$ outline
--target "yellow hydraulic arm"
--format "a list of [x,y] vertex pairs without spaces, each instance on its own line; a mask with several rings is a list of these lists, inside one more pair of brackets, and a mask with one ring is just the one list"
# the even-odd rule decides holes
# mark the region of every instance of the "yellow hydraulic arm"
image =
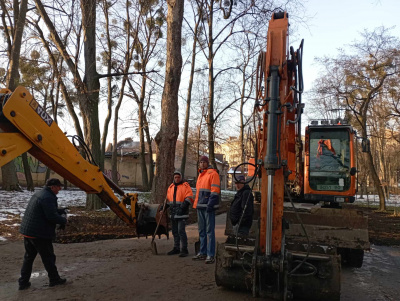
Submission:
[[[131,226],[136,226],[136,218],[135,209],[138,195],[126,195],[122,190],[103,174],[99,167],[87,162],[53,120],[26,89],[20,86],[12,93],[7,89],[0,89],[0,167],[4,165],[23,153],[28,151],[34,157],[76,186],[90,194],[97,194],[110,209],[127,224]],[[114,194],[113,190],[124,198],[121,200]],[[127,209],[127,204],[131,204],[131,210]]]

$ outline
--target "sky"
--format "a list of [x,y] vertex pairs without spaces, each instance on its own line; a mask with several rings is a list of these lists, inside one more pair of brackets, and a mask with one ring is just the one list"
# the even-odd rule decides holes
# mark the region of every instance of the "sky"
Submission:
[[[378,27],[383,26],[387,28],[396,27],[392,29],[391,34],[400,39],[400,19],[398,15],[400,12],[400,1],[396,0],[338,0],[334,1],[318,0],[308,0],[304,4],[308,18],[307,25],[309,26],[301,25],[296,26],[298,31],[289,39],[296,50],[302,38],[304,39],[303,66],[304,88],[306,92],[311,89],[314,81],[317,77],[319,68],[314,61],[315,57],[331,56],[336,58],[339,48],[346,49],[346,46],[357,40],[361,39],[361,34],[366,28],[370,31]],[[305,94],[305,101],[307,104],[307,98]]]

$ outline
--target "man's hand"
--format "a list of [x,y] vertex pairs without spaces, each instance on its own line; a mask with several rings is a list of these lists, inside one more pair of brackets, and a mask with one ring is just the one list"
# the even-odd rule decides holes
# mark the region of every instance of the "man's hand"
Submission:
[[[164,206],[162,203],[159,210],[160,212],[164,210]],[[165,209],[166,211],[169,207],[169,204],[166,204]]]
[[186,201],[184,201],[180,206],[180,207],[182,210],[183,211],[187,210],[189,206],[189,203]]
[[207,206],[206,211],[208,213],[215,211],[214,210],[213,206],[209,206],[211,205]]
[[175,215],[179,216],[183,215],[183,211],[184,211],[180,206],[178,209],[177,207],[176,214]]

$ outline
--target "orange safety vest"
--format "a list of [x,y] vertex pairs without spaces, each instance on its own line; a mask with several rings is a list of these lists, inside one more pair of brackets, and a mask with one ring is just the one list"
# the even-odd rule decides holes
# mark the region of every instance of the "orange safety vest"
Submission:
[[214,209],[219,207],[220,182],[220,177],[216,170],[209,167],[209,169],[201,170],[197,180],[196,189],[196,196],[193,208],[201,209],[205,209],[209,206],[213,207]]
[[328,150],[332,152],[333,155],[336,155],[336,153],[333,147],[330,139],[324,140],[325,139],[320,139],[318,142],[317,156],[315,157],[319,158],[323,153],[323,146],[325,146]]
[[[190,186],[187,182],[182,182],[176,184],[173,182],[169,187],[167,191],[167,204],[169,204],[171,208],[171,215],[174,215],[175,218],[189,218],[189,207],[193,202],[193,194],[192,190]],[[188,202],[186,209],[178,215],[176,213],[176,208],[180,207],[184,202]],[[176,186],[175,203],[174,202],[174,196],[175,188]]]

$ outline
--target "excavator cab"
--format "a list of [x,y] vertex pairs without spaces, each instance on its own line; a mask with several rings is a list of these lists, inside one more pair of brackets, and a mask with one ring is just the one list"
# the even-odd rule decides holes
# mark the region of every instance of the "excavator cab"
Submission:
[[355,132],[350,125],[335,124],[333,125],[318,125],[314,124],[306,128],[305,139],[304,197],[304,201],[314,203],[323,202],[335,206],[345,203],[353,203],[355,199],[356,189],[356,175],[354,143]]

